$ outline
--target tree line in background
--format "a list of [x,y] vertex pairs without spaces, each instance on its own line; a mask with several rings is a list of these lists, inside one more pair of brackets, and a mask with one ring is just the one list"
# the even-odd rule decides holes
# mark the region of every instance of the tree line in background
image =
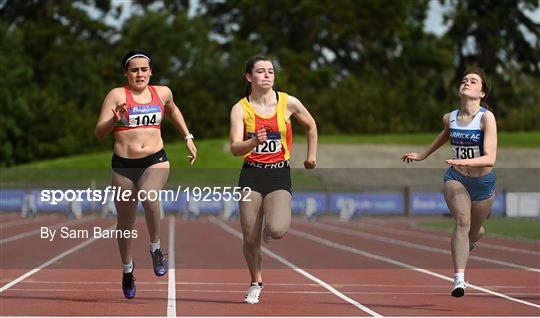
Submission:
[[[492,89],[487,101],[497,117],[500,131],[538,130],[540,126],[540,25],[526,13],[539,9],[538,0],[435,0],[448,7],[444,18],[449,29],[440,36],[424,31],[430,0],[367,0],[239,1],[200,0],[194,8],[189,0],[133,1],[127,9],[108,0],[36,0],[30,1],[4,0],[0,3],[0,68],[3,74],[0,78],[0,165],[4,166],[109,148],[113,140],[97,141],[93,134],[103,98],[111,88],[125,85],[120,60],[129,49],[140,48],[151,53],[154,59],[151,83],[169,86],[193,133],[200,138],[228,135],[230,108],[244,93],[244,63],[250,57],[259,53],[271,56],[277,71],[275,88],[300,98],[316,118],[321,133],[396,133],[436,131],[442,128],[441,116],[458,105],[457,87],[466,66],[477,64],[486,70]],[[182,140],[169,122],[162,129],[167,141]],[[118,20],[126,9],[132,15],[122,24],[105,23],[105,15]]]

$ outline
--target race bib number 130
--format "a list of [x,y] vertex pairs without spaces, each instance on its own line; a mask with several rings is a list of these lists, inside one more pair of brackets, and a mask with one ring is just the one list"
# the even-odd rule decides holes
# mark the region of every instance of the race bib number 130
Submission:
[[453,149],[453,159],[470,159],[478,157],[480,157],[480,150],[478,146],[470,146],[466,147],[462,146],[454,146]]

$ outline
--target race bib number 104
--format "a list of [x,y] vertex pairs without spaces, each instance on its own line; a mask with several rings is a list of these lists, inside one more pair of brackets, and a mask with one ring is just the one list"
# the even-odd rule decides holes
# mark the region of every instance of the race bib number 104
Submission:
[[159,125],[161,121],[162,117],[161,108],[157,105],[145,105],[139,106],[131,107],[128,112],[129,116],[129,127],[150,126]]

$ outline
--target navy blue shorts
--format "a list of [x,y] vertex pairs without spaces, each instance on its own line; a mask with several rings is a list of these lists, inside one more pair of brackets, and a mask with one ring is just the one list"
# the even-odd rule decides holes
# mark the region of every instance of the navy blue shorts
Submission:
[[469,194],[471,201],[475,202],[484,200],[490,198],[494,194],[495,190],[495,183],[496,177],[492,170],[487,174],[483,176],[479,177],[471,177],[465,176],[460,173],[451,165],[446,171],[444,177],[444,182],[448,181],[453,180],[460,182],[465,187]]

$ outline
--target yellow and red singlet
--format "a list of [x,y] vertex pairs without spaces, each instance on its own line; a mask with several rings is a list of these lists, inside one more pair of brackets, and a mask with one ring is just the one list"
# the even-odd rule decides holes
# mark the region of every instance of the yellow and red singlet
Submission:
[[257,113],[254,108],[250,103],[247,98],[243,98],[240,102],[244,111],[244,141],[253,138],[258,130],[264,127],[266,129],[268,139],[263,143],[256,147],[249,153],[245,155],[245,160],[260,163],[273,163],[290,159],[292,147],[292,129],[290,119],[286,121],[286,109],[288,96],[286,93],[278,92],[278,101],[275,112],[271,115],[265,116]]

